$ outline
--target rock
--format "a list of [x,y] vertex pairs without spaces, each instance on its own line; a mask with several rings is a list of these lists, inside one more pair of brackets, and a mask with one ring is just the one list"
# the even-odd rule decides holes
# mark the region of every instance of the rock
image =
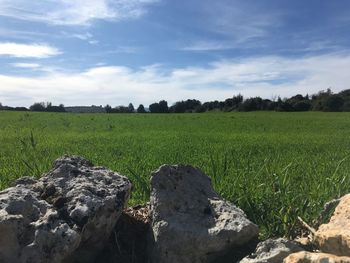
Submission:
[[296,243],[283,238],[277,239],[269,239],[263,242],[259,243],[255,251],[252,255],[248,256],[240,261],[240,263],[280,263],[284,261],[282,260],[289,255],[296,252],[302,251],[303,249],[299,247]]
[[321,253],[314,253],[303,251],[305,252],[300,252],[289,255],[288,257],[284,259],[283,263],[350,263],[350,257],[339,257],[331,254]]
[[319,247],[321,251],[328,253],[334,254],[340,256],[350,256],[350,197],[350,193],[341,198],[340,202],[336,208],[335,211],[328,224],[321,225],[315,235],[315,242]]
[[131,184],[128,179],[102,167],[95,167],[88,161],[80,157],[71,157],[65,156],[55,162],[54,168],[40,179],[28,178],[23,178],[17,181],[16,185],[0,193],[0,262],[40,263],[77,262],[93,262],[96,253],[104,246],[104,242],[108,239],[129,197],[131,189]]
[[233,251],[238,247],[245,245],[252,240],[256,240],[258,233],[258,227],[247,219],[243,211],[235,206],[231,203],[224,200],[213,190],[210,178],[197,169],[190,166],[176,165],[177,166],[164,165],[157,171],[152,174],[151,183],[151,199],[150,199],[153,236],[154,243],[152,248],[151,257],[153,263],[165,262],[170,263],[188,263],[186,262],[199,263],[211,262],[220,255],[224,255],[226,252]]

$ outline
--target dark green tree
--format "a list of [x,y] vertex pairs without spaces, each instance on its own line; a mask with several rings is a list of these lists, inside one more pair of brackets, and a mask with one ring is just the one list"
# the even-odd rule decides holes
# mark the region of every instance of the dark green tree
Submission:
[[149,109],[151,113],[168,113],[169,111],[168,105],[167,101],[163,100],[162,100],[158,103],[154,103],[150,105],[149,104]]
[[129,103],[128,108],[129,113],[134,113],[135,111],[134,107],[132,103]]
[[137,109],[137,113],[146,113],[146,111],[143,105],[144,104],[140,104],[138,108]]
[[160,112],[159,107],[159,103],[151,103],[153,104],[149,105],[149,109],[151,113],[158,113]]
[[106,112],[107,113],[112,113],[112,107],[108,104],[104,107]]
[[34,103],[34,104],[30,106],[30,110],[32,111],[36,111],[41,112],[46,111],[45,103],[43,102],[39,102],[41,103]]
[[168,105],[167,101],[163,100],[162,99],[159,103],[159,109],[160,113],[168,113],[169,111]]
[[338,112],[343,111],[344,99],[339,95],[334,95],[327,97],[323,102],[323,111]]

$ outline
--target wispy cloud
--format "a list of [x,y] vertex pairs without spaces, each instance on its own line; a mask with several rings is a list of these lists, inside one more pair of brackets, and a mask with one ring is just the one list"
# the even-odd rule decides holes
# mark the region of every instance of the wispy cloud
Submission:
[[202,41],[194,42],[190,44],[187,46],[180,48],[181,50],[186,51],[215,51],[226,50],[231,49],[237,47],[237,45],[233,43],[229,43],[225,41],[214,41],[208,40],[210,41]]
[[117,47],[116,47],[112,50],[111,50],[104,52],[108,54],[112,54],[125,53],[132,54],[136,53],[142,49],[140,47],[132,46],[119,46]]
[[62,53],[61,51],[56,48],[49,45],[43,44],[35,44],[37,43],[29,44],[22,44],[10,42],[0,42],[0,56],[7,56],[21,58],[46,58],[58,55]]
[[93,20],[119,20],[137,18],[144,14],[148,5],[158,1],[159,0],[73,0],[41,1],[13,0],[0,0],[0,16],[11,17],[17,19],[38,22],[43,22],[56,25],[75,25],[79,26],[84,25],[90,25]]
[[40,64],[34,63],[12,63],[11,65],[14,67],[19,68],[32,69],[36,69],[40,68]]
[[[55,103],[63,103],[67,105],[88,104],[124,104],[128,102],[148,104],[161,99],[167,99],[169,103],[188,98],[196,98],[203,101],[218,99],[224,99],[238,93],[248,96],[261,96],[265,98],[271,98],[277,95],[284,96],[290,96],[298,93],[305,94],[311,94],[330,87],[335,91],[345,89],[344,83],[350,83],[350,76],[347,70],[350,66],[350,54],[329,54],[327,55],[301,58],[265,57],[236,60],[216,61],[205,67],[191,67],[167,69],[160,65],[152,65],[135,70],[127,67],[115,66],[99,66],[76,73],[66,73],[57,70],[44,73],[40,76],[24,77],[5,75],[0,75],[0,97],[5,101],[1,102],[13,105],[27,105],[35,101],[51,101]],[[13,96],[14,93],[21,94],[25,99]]]
[[74,38],[79,39],[83,41],[85,41],[92,45],[95,45],[99,43],[99,41],[94,38],[94,35],[89,32],[81,33],[70,33],[63,31],[62,30],[61,35],[68,38]]
[[[87,32],[83,34],[71,34],[70,36],[74,38],[77,38],[81,40],[86,40],[91,41],[89,40],[93,39],[93,35],[91,33]],[[67,33],[63,33],[66,35],[67,35]]]
[[5,26],[0,26],[0,37],[7,39],[11,38],[12,39],[29,40],[46,38],[51,35],[48,33],[38,32],[34,31],[22,30],[16,30],[4,27]]
[[196,36],[192,41],[180,49],[190,51],[212,51],[225,50],[237,48],[255,47],[257,46],[261,47],[262,43],[256,41],[268,38],[273,35],[274,30],[282,26],[284,14],[279,10],[274,9],[266,11],[266,7],[260,3],[254,1],[253,4],[249,1],[229,0],[214,1],[206,0],[202,0],[202,3],[197,11],[200,15],[201,20],[197,21],[197,26],[201,31],[205,32],[205,37]]

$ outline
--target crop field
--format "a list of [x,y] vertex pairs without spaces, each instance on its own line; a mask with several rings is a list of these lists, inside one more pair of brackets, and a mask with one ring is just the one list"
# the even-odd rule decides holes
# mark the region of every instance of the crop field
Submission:
[[54,160],[64,154],[80,155],[91,160],[94,164],[107,167],[129,177],[135,186],[131,204],[145,203],[149,199],[149,175],[161,165],[182,163],[197,166],[210,176],[216,190],[224,197],[243,209],[251,220],[260,226],[262,238],[279,235],[293,235],[298,228],[296,219],[298,215],[311,224],[317,217],[325,202],[350,192],[350,113],[323,113],[317,112],[295,113],[262,112],[244,113],[166,114],[77,114],[54,113],[0,112],[0,189],[6,188],[17,178],[25,175],[38,176],[49,170]]

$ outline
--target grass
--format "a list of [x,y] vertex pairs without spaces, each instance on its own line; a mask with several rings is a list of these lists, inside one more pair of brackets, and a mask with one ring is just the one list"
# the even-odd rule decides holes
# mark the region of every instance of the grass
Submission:
[[324,203],[329,200],[350,192],[350,113],[322,113],[318,112],[292,113],[259,112],[249,113],[225,113],[156,115],[128,114],[121,115],[95,114],[37,113],[11,112],[0,112],[0,189],[7,187],[17,178],[26,175],[38,176],[49,170],[53,161],[64,154],[77,154],[92,160],[95,164],[105,166],[129,177],[133,182],[135,188],[131,202],[133,204],[147,202],[149,195],[149,174],[164,163],[174,164],[179,163],[191,164],[200,168],[211,177],[215,188],[221,195],[243,209],[251,220],[259,225],[262,238],[281,235],[293,235],[297,228],[296,219],[298,215],[308,222],[316,218]]

